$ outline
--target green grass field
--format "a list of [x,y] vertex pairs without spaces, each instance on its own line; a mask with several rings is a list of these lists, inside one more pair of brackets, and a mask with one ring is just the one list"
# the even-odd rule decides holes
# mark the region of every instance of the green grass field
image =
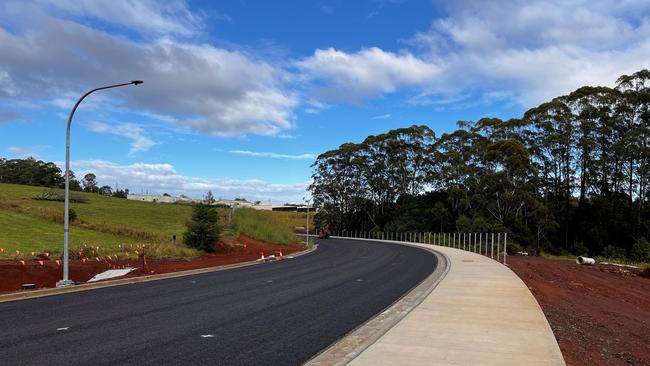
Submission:
[[[117,249],[119,244],[134,245],[147,244],[152,248],[156,248],[156,255],[167,257],[179,257],[196,256],[200,253],[181,244],[186,221],[191,217],[192,205],[140,202],[74,191],[72,195],[85,199],[85,203],[72,202],[71,207],[78,217],[71,225],[71,247],[78,247],[84,244],[103,247],[107,253]],[[49,250],[55,253],[60,253],[63,240],[63,202],[36,200],[32,198],[39,196],[50,188],[5,184],[0,184],[0,246],[5,252],[0,251],[0,257],[14,258],[16,250],[27,253]],[[304,225],[305,214],[278,212],[265,212],[246,209],[237,209],[232,226],[228,226],[228,209],[219,209],[220,223],[224,228],[223,236],[231,236],[243,233],[257,239],[279,244],[285,244],[297,241],[291,232],[292,227]],[[176,235],[178,243],[175,247],[170,245],[172,235]]]

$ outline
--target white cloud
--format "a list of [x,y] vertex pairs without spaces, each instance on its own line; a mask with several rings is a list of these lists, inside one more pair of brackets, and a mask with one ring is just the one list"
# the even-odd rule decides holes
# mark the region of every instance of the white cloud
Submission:
[[235,154],[251,156],[257,157],[272,158],[284,159],[297,160],[314,160],[317,156],[313,154],[307,154],[309,153],[295,155],[274,153],[270,152],[257,152],[242,150],[232,150],[228,152]]
[[157,144],[157,142],[155,142],[145,135],[145,130],[140,125],[132,123],[116,124],[108,124],[101,122],[93,121],[88,124],[89,129],[94,132],[114,135],[126,138],[131,140],[129,155],[139,151],[148,151],[153,146]]
[[439,96],[439,101],[462,95],[462,91],[471,90],[493,95],[508,95],[521,105],[528,107],[586,85],[613,85],[619,75],[650,67],[650,2],[604,0],[598,1],[566,1],[554,0],[536,1],[504,0],[493,2],[477,2],[459,1],[447,3],[448,14],[445,18],[434,21],[430,30],[417,34],[408,43],[424,51],[419,57],[440,66],[444,71],[439,79],[412,101],[421,104],[448,104],[436,102],[430,95]]
[[92,95],[82,107],[90,108],[92,101],[103,97],[108,101],[101,103],[101,109],[116,108],[162,116],[183,129],[218,136],[230,136],[250,134],[274,135],[293,127],[293,111],[300,101],[298,95],[287,87],[288,74],[283,68],[253,57],[241,51],[219,48],[209,44],[175,40],[169,36],[161,36],[152,40],[134,41],[68,20],[55,17],[21,2],[8,2],[0,6],[0,24],[9,23],[7,28],[0,27],[0,99],[12,97],[12,101],[29,100],[46,100],[66,111],[79,96],[92,87],[137,79],[145,80],[143,85],[102,91]]
[[18,158],[25,158],[32,157],[38,159],[41,152],[50,148],[50,145],[36,145],[32,146],[28,146],[18,147],[19,146],[8,147],[7,150],[13,157]]
[[378,115],[371,118],[373,119],[386,119],[391,118],[391,114],[381,114],[383,115]]
[[312,56],[295,62],[296,67],[304,73],[308,79],[319,85],[324,84],[319,90],[319,95],[327,100],[359,102],[366,99],[378,97],[386,93],[394,92],[403,87],[418,87],[430,84],[436,79],[440,71],[438,66],[424,61],[409,53],[397,53],[387,52],[375,47],[362,49],[355,53],[347,53],[333,48],[316,50]]
[[463,1],[443,1],[446,16],[433,21],[430,29],[416,34],[404,43],[408,48],[398,52],[391,52],[375,47],[348,52],[332,48],[316,50],[312,56],[297,61],[295,65],[316,90],[318,99],[354,103],[400,91],[409,91],[415,95],[408,98],[410,104],[469,106],[489,103],[495,95],[507,96],[508,101],[529,107],[585,85],[613,85],[618,76],[650,67],[650,1],[587,0],[539,0]]
[[173,165],[167,164],[158,164],[138,163],[127,165],[122,165],[112,162],[97,160],[72,161],[71,166],[77,176],[82,176],[90,172],[96,173],[99,185],[111,185],[118,184],[120,188],[128,188],[134,193],[138,193],[142,190],[147,190],[151,193],[185,194],[194,197],[201,197],[210,189],[216,197],[232,198],[237,197],[245,197],[250,200],[260,200],[280,203],[289,202],[298,202],[305,194],[308,183],[284,184],[273,184],[255,179],[248,180],[226,179],[209,179],[186,176],[177,173]]
[[79,0],[39,0],[38,4],[47,6],[51,11],[60,12],[66,15],[89,17],[139,31],[151,32],[161,34],[177,34],[187,36],[196,33],[201,26],[202,18],[191,12],[184,1],[171,1],[157,2],[150,0],[126,1],[122,0],[114,1]]

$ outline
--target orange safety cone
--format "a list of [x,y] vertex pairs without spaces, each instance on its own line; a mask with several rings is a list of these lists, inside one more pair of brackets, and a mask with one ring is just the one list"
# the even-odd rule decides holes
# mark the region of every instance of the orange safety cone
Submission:
[[281,260],[285,259],[284,258],[282,251],[279,251],[279,259]]
[[264,262],[265,261],[265,257],[263,252],[261,252],[261,256],[260,261]]

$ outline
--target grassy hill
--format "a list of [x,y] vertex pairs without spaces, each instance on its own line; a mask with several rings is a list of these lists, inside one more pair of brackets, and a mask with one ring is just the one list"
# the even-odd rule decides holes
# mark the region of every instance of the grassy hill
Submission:
[[[72,196],[81,202],[71,202],[71,207],[78,217],[71,225],[71,248],[83,245],[101,246],[106,253],[116,252],[120,250],[119,245],[138,245],[145,244],[156,249],[157,256],[180,257],[196,256],[200,253],[181,244],[186,221],[190,218],[192,209],[190,205],[141,202],[81,192],[73,192]],[[0,184],[0,257],[15,258],[17,250],[23,253],[46,251],[57,253],[62,252],[63,232],[63,202],[39,200],[33,199],[42,195],[50,188],[5,184]],[[296,240],[291,231],[291,227],[304,225],[305,214],[265,212],[243,209],[237,210],[232,225],[228,226],[228,209],[219,209],[224,236],[236,236],[242,233],[258,239],[279,244],[286,244]],[[171,235],[176,235],[178,244],[171,246]]]

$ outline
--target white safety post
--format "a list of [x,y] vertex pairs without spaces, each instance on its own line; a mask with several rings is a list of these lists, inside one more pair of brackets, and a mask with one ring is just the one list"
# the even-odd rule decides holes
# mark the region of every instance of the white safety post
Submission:
[[[486,240],[485,255],[486,257],[488,253],[488,241],[490,240]],[[494,239],[494,233],[491,233],[492,241],[493,243]]]
[[496,259],[498,263],[499,260],[500,244],[500,239],[497,243]]
[[506,265],[507,265],[506,261],[507,253],[507,233],[508,232],[504,233],[504,247],[503,264]]
[[[493,239],[491,243],[490,254],[490,258],[493,258],[494,241]],[[499,232],[497,236],[498,238],[500,237],[500,233]]]

